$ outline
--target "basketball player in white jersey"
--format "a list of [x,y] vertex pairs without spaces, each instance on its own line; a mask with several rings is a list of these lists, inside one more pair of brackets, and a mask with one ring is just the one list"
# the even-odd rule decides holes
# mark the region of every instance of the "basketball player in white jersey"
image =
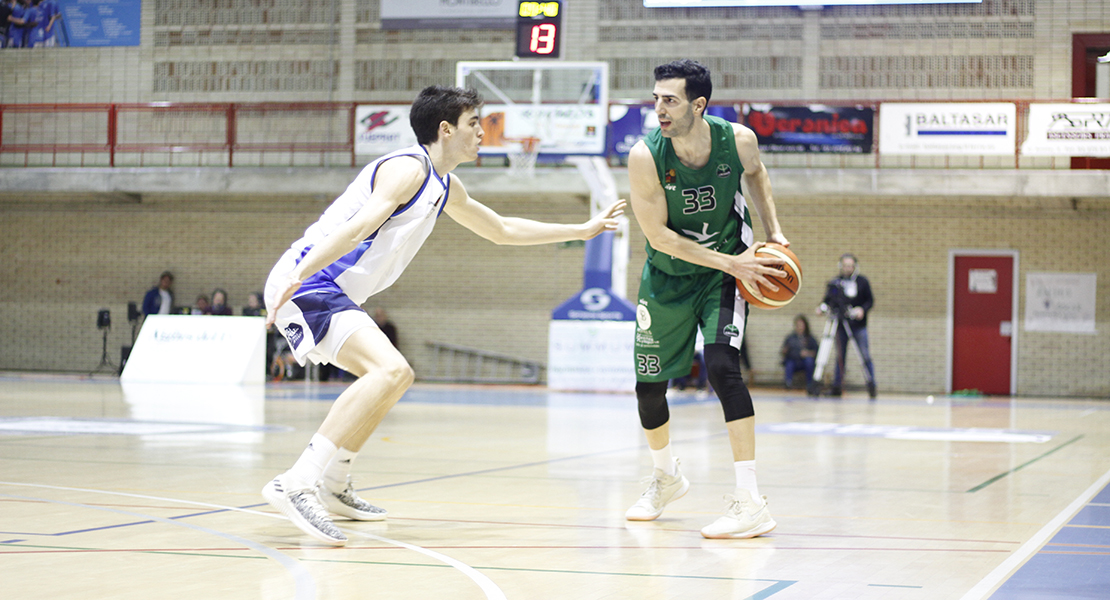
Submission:
[[350,481],[351,462],[377,426],[414,380],[413,370],[359,305],[394,282],[410,262],[443,212],[476,234],[498,244],[527,245],[593,238],[602,232],[615,229],[625,203],[620,200],[583,224],[555,224],[502,216],[469,197],[460,180],[450,174],[459,164],[475,160],[483,133],[479,123],[481,97],[473,90],[435,86],[425,88],[413,103],[409,118],[419,144],[384,156],[366,166],[347,189],[279,260],[266,282],[267,324],[276,324],[299,362],[332,363],[359,377],[337,399],[303,454],[289,470],[273,479],[262,491],[264,498],[302,530],[327,544],[344,545],[347,537],[334,525],[329,513],[357,520],[383,520],[387,512],[358,498]]

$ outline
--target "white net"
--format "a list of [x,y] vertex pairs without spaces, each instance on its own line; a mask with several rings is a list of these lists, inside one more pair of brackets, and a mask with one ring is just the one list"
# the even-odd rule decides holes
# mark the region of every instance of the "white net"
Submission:
[[529,176],[534,175],[535,166],[540,146],[540,139],[533,137],[526,137],[511,141],[515,142],[508,153],[510,168],[510,172],[515,175]]

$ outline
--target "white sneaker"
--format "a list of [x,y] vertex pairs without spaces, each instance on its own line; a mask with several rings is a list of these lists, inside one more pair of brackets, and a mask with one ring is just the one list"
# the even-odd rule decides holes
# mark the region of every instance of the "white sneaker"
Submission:
[[689,488],[689,482],[682,474],[679,468],[679,460],[675,457],[675,475],[667,475],[661,469],[655,468],[653,476],[644,480],[649,486],[636,503],[626,511],[626,519],[632,521],[648,521],[653,520],[660,516],[667,505],[685,495]]
[[766,496],[762,496],[762,501],[759,505],[749,494],[742,493],[740,498],[729,495],[724,497],[728,503],[725,515],[701,530],[703,537],[711,539],[731,539],[756,537],[769,532],[775,528],[777,524],[770,516]]
[[353,487],[350,475],[346,480],[346,487],[340,492],[333,492],[327,488],[326,484],[318,486],[317,495],[323,505],[331,513],[351,519],[365,521],[378,521],[385,520],[388,514],[386,510],[368,503],[359,497]]
[[334,524],[317,496],[315,487],[290,489],[284,474],[276,477],[263,488],[262,495],[268,503],[280,512],[302,531],[323,542],[337,546],[346,545],[347,538]]

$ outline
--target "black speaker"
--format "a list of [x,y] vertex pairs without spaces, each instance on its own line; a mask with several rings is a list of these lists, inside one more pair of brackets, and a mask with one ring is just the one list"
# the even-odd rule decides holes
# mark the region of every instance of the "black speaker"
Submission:
[[98,311],[97,318],[97,327],[101,329],[106,329],[111,327],[111,323],[110,312],[108,309],[102,309]]
[[133,323],[137,321],[141,318],[141,314],[135,302],[128,302],[128,321]]

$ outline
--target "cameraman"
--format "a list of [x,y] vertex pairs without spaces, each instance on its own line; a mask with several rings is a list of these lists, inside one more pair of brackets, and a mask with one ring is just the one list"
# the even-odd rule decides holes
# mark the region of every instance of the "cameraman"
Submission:
[[873,298],[870,286],[866,277],[859,275],[856,257],[849,253],[841,256],[839,265],[840,271],[839,276],[829,281],[826,294],[818,310],[819,314],[830,312],[841,319],[841,327],[837,328],[836,346],[837,357],[834,381],[830,394],[834,396],[841,396],[848,341],[848,331],[844,328],[850,328],[868,375],[867,387],[870,398],[874,399],[877,394],[872,360],[870,355],[867,328],[867,314],[873,306]]

